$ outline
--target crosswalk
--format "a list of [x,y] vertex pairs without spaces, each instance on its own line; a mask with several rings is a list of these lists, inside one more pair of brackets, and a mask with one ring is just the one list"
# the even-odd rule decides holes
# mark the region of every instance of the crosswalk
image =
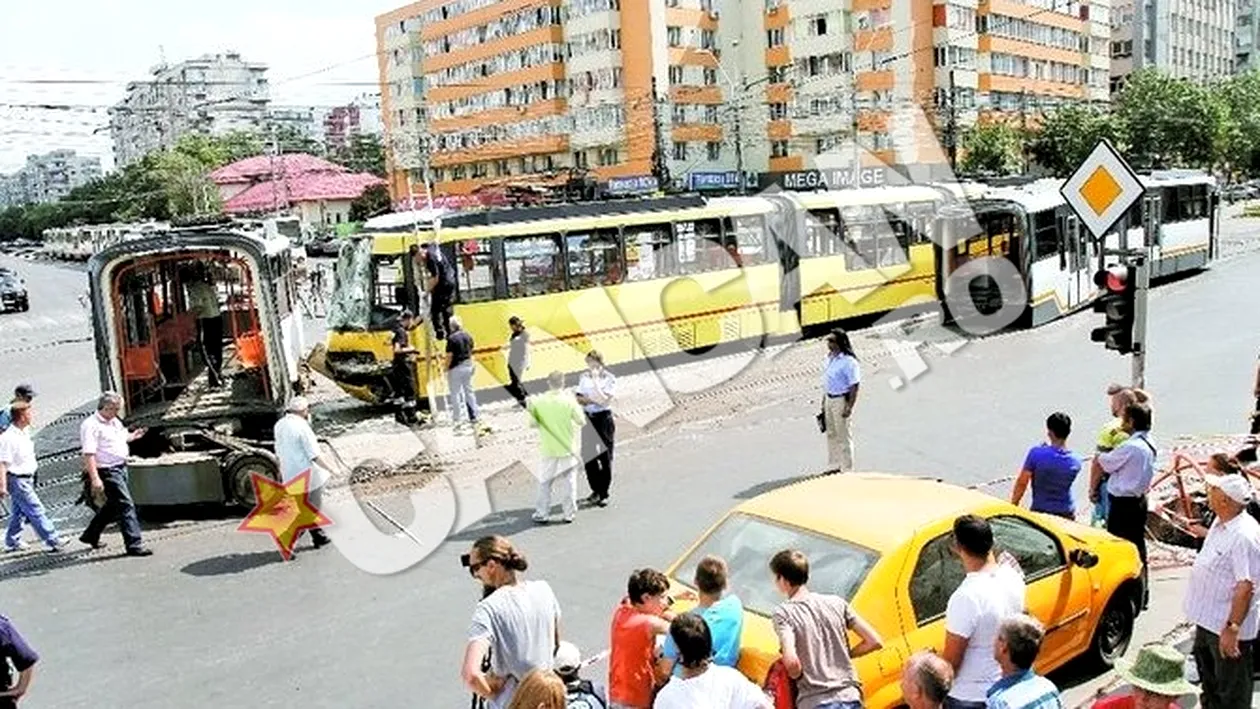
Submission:
[[67,334],[74,334],[90,326],[91,322],[90,315],[86,309],[76,307],[66,308],[41,313],[31,312],[10,312],[0,314],[0,338],[13,334],[23,334],[42,331],[61,331]]

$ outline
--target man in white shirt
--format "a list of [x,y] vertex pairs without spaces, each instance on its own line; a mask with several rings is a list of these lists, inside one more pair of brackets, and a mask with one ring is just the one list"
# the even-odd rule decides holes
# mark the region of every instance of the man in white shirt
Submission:
[[[329,471],[331,467],[322,455],[318,439],[309,423],[309,403],[305,397],[298,396],[292,399],[287,408],[287,414],[276,423],[274,429],[274,445],[279,462],[282,481],[287,484],[305,472],[310,471],[308,498],[312,506],[318,511],[322,506],[322,490],[330,475]],[[332,541],[321,528],[313,528],[310,532],[315,549],[320,549]]]
[[37,461],[33,442],[28,432],[33,420],[33,408],[29,401],[16,398],[10,404],[11,425],[0,436],[0,497],[8,496],[11,500],[10,515],[5,542],[6,551],[16,551],[26,547],[21,541],[23,520],[29,521],[39,536],[48,546],[51,552],[63,551],[64,545],[51,521],[47,517],[43,504],[34,488],[34,479],[37,468]]
[[222,312],[217,291],[205,273],[190,271],[190,278],[187,282],[187,290],[189,298],[189,310],[196,315],[210,386],[217,387],[222,384],[222,376],[224,341],[224,326]]
[[712,664],[713,645],[709,627],[702,617],[693,613],[685,613],[677,616],[670,624],[670,637],[679,649],[679,662],[682,667],[682,675],[671,679],[658,693],[653,704],[654,709],[773,709],[773,704],[766,694],[734,668]]
[[138,517],[129,489],[129,479],[126,465],[129,454],[129,443],[142,437],[148,432],[144,427],[130,432],[118,418],[123,399],[118,393],[104,392],[99,399],[97,412],[85,419],[80,428],[81,450],[88,482],[93,496],[104,494],[105,501],[79,539],[94,549],[101,549],[106,545],[99,539],[107,525],[117,518],[128,556],[143,557],[152,555],[152,551],[143,545]]
[[1192,568],[1184,608],[1187,619],[1196,626],[1192,652],[1201,678],[1202,702],[1204,709],[1250,706],[1253,692],[1253,656],[1255,641],[1260,631],[1260,618],[1257,613],[1260,597],[1255,592],[1255,584],[1260,578],[1260,524],[1245,511],[1255,494],[1246,475],[1208,475],[1208,504],[1217,517],[1209,530]]
[[989,688],[1002,677],[1002,670],[993,653],[1001,622],[1025,611],[1025,584],[1020,572],[995,558],[993,532],[988,520],[974,515],[965,515],[954,520],[953,543],[967,575],[948,601],[946,612],[946,639],[942,656],[954,668],[955,677],[944,707],[966,709],[985,707]]

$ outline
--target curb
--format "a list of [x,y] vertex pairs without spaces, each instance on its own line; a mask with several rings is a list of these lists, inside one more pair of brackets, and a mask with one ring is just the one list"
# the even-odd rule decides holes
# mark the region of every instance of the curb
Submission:
[[[1107,673],[1113,676],[1103,685],[1099,687],[1087,698],[1072,704],[1070,709],[1089,709],[1099,700],[1107,697],[1127,684],[1123,679],[1115,675],[1113,669]],[[1173,629],[1148,644],[1163,644],[1175,646],[1179,644],[1190,636],[1193,629],[1193,624],[1182,620]]]

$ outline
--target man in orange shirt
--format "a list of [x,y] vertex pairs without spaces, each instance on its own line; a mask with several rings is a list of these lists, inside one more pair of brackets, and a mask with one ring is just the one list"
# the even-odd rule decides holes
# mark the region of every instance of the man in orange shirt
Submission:
[[1196,688],[1185,679],[1185,656],[1173,648],[1165,645],[1150,645],[1140,649],[1137,659],[1131,663],[1123,660],[1116,660],[1115,673],[1133,687],[1131,693],[1102,699],[1095,703],[1091,709],[1178,709],[1178,697],[1196,693]]
[[676,615],[669,608],[673,602],[668,596],[669,580],[662,572],[652,569],[640,569],[631,574],[627,586],[627,594],[614,613],[611,629],[609,667],[609,691],[610,709],[651,709],[656,689],[668,678],[668,668],[663,672],[658,670],[659,653],[657,639],[669,633],[670,623]]

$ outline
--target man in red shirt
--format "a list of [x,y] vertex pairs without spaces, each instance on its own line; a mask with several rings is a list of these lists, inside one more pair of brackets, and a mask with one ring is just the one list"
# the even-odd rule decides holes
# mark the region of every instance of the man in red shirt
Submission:
[[651,709],[657,688],[669,677],[670,668],[666,666],[658,667],[659,655],[657,638],[668,634],[670,623],[676,616],[669,608],[673,602],[668,596],[669,580],[662,572],[652,569],[641,569],[634,572],[628,580],[626,596],[613,614],[610,637],[609,680],[609,697],[612,709]]
[[1196,693],[1196,688],[1185,679],[1185,656],[1173,648],[1165,645],[1151,645],[1141,648],[1135,661],[1116,660],[1115,673],[1132,686],[1129,693],[1098,700],[1091,709],[1177,709],[1179,705],[1177,700],[1182,696]]

